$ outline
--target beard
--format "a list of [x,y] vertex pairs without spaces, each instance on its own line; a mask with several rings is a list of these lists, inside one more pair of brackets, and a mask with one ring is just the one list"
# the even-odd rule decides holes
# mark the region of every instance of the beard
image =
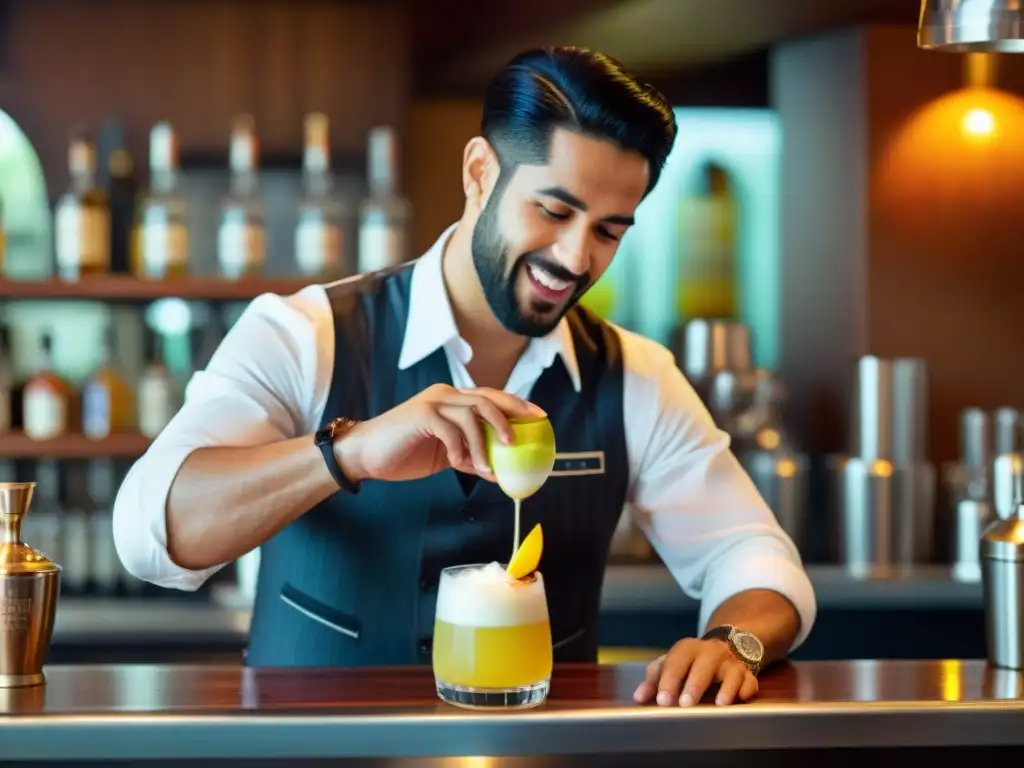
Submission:
[[[573,274],[535,252],[528,252],[518,257],[506,272],[509,247],[498,226],[497,211],[500,196],[496,189],[485,206],[473,230],[471,241],[472,259],[486,299],[496,319],[510,332],[527,337],[543,337],[553,331],[564,316],[579,300],[589,285],[587,277]],[[556,277],[577,283],[576,289],[560,308],[537,297],[532,300],[528,309],[521,308],[516,292],[516,286],[519,275],[531,263],[541,266]]]

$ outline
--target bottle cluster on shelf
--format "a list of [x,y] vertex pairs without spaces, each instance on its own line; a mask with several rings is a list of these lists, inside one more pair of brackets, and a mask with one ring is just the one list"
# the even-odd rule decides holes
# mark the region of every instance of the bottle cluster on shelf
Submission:
[[[0,442],[12,444],[1,453],[8,456],[17,455],[15,441],[2,439],[5,434],[21,434],[30,441],[60,441],[56,456],[82,453],[99,456],[103,451],[98,444],[95,450],[74,450],[66,438],[76,437],[99,443],[118,436],[136,437],[115,452],[125,454],[146,446],[146,441],[156,437],[177,411],[183,398],[184,382],[181,376],[172,376],[165,362],[163,335],[148,327],[144,329],[145,348],[140,375],[132,381],[121,370],[116,325],[111,322],[102,338],[103,352],[99,366],[85,381],[75,385],[61,373],[53,355],[53,335],[47,331],[39,335],[38,347],[31,355],[31,375],[16,381],[10,355],[10,330],[0,325]],[[199,331],[199,349],[192,362],[192,370],[200,367],[223,335],[223,328],[218,319]]]
[[232,568],[217,574],[196,593],[183,593],[150,585],[132,576],[124,567],[117,553],[113,535],[113,508],[117,491],[131,464],[131,460],[100,457],[84,460],[12,460],[0,458],[0,482],[35,482],[36,486],[29,515],[25,519],[22,531],[23,540],[61,566],[61,596],[76,597],[207,601],[215,585],[229,583],[233,577]]
[[[54,275],[64,282],[74,282],[86,277],[122,272],[146,280],[166,280],[184,277],[192,273],[195,217],[189,215],[189,205],[209,205],[202,200],[188,200],[183,186],[177,134],[169,121],[153,125],[149,137],[149,186],[137,192],[133,179],[134,162],[123,141],[99,160],[96,142],[84,131],[73,136],[68,149],[69,188],[58,198],[53,215]],[[316,112],[306,116],[301,189],[296,205],[290,274],[313,280],[330,280],[399,263],[409,258],[406,247],[410,205],[399,193],[397,132],[389,126],[374,128],[368,138],[367,192],[358,206],[339,192],[332,166],[329,119]],[[227,155],[229,187],[221,202],[212,248],[216,249],[216,274],[230,281],[264,275],[268,259],[267,212],[260,185],[260,148],[253,117],[242,114],[233,121]],[[2,275],[3,218],[0,211],[0,271]],[[356,227],[357,236],[349,240],[347,230]],[[353,243],[357,253],[345,253],[348,243]]]

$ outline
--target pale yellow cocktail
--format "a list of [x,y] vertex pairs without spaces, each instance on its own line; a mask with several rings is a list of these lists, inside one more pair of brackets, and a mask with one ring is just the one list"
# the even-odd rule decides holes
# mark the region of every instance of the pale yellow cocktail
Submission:
[[438,695],[447,702],[466,707],[528,707],[543,703],[549,690],[552,667],[552,643],[543,577],[538,571],[521,580],[510,577],[499,563],[461,566],[442,570],[436,609],[433,642],[433,668]]

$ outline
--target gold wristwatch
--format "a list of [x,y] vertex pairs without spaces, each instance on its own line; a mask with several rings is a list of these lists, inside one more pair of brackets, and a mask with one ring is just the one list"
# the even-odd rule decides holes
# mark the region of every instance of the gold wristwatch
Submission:
[[762,667],[764,658],[764,646],[757,636],[750,632],[739,629],[731,625],[721,625],[708,630],[701,639],[715,639],[725,641],[734,655],[756,676]]

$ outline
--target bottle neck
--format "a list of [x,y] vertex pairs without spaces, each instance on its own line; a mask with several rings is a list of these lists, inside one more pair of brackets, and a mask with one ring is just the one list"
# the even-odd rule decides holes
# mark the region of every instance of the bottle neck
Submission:
[[231,188],[233,195],[241,197],[248,197],[256,194],[258,187],[258,178],[256,173],[251,170],[239,170],[233,172],[231,176]]
[[47,373],[52,371],[54,366],[53,361],[52,349],[50,344],[44,344],[41,349],[39,371],[41,373]]
[[73,191],[77,193],[83,193],[96,187],[96,177],[94,172],[90,169],[80,169],[72,173],[71,178],[71,186]]
[[151,183],[152,189],[155,193],[166,196],[172,194],[177,190],[178,184],[178,175],[176,169],[154,169],[151,173]]

